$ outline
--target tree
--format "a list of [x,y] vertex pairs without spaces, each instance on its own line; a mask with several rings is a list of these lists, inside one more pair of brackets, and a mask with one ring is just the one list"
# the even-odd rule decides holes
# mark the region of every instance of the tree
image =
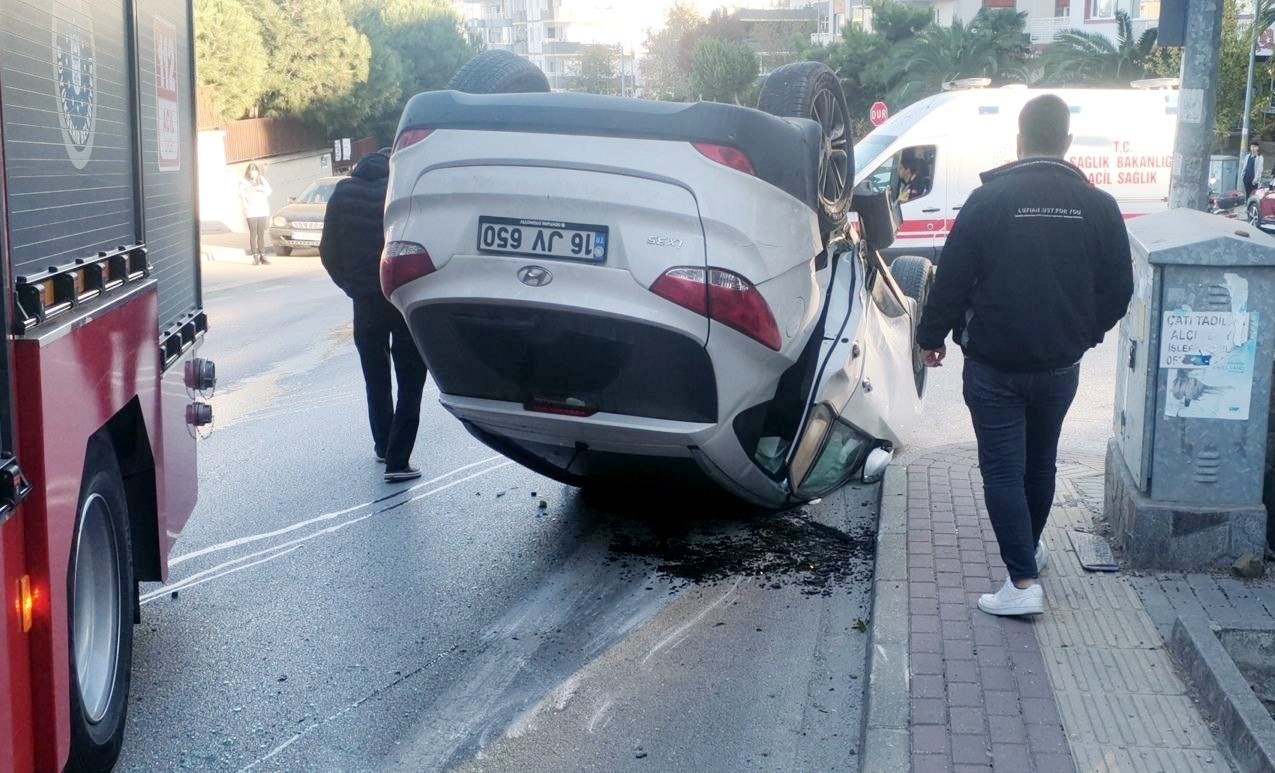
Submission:
[[811,34],[817,31],[818,21],[812,18],[804,21],[793,21],[775,24],[769,23],[755,25],[749,42],[767,71],[798,60],[809,44]]
[[914,38],[920,31],[933,24],[933,11],[928,7],[915,7],[893,0],[877,0],[871,4],[872,14],[872,25],[876,33],[889,43],[896,43]]
[[[1222,23],[1222,44],[1216,93],[1216,113],[1215,130],[1219,140],[1227,142],[1226,152],[1236,152],[1229,142],[1237,142],[1242,123],[1248,61],[1252,43],[1250,36],[1252,27],[1263,30],[1269,27],[1274,15],[1270,0],[1258,0],[1258,22],[1242,31],[1238,24],[1238,8],[1235,0],[1225,0]],[[1269,83],[1275,73],[1275,67],[1270,61],[1255,64],[1254,80],[1255,90],[1265,83]],[[1266,123],[1261,111],[1271,102],[1269,97],[1264,99],[1255,94],[1250,119],[1250,126],[1262,127]]]
[[579,59],[572,63],[571,71],[576,77],[576,84],[574,90],[593,94],[614,95],[619,93],[617,68],[618,58],[617,48],[605,45],[594,44],[582,46]]
[[368,82],[372,49],[367,38],[350,24],[339,0],[281,0],[276,4],[270,0],[257,0],[271,62],[269,82],[265,99],[267,111],[273,115],[304,115],[322,125],[338,124],[344,119],[342,110],[355,90]]
[[1026,14],[992,15],[982,9],[969,26],[955,19],[950,27],[928,26],[915,37],[895,45],[884,66],[897,75],[891,83],[889,101],[894,108],[905,106],[923,97],[938,93],[946,82],[962,78],[983,77],[1005,80],[1021,77],[1021,64],[1026,61],[1026,44],[1022,37]]
[[345,0],[345,9],[354,27],[369,39],[372,53],[367,81],[323,113],[329,122],[325,128],[334,134],[358,136],[374,135],[386,143],[393,135],[404,104],[417,93],[443,88],[457,69],[477,51],[460,28],[459,21],[449,4],[441,0]]
[[872,129],[869,119],[869,110],[872,103],[885,98],[888,87],[881,79],[886,69],[873,66],[885,58],[889,49],[889,43],[882,35],[866,32],[858,26],[848,25],[843,29],[841,42],[807,52],[807,58],[826,63],[837,73],[847,99],[847,105],[850,115],[855,122],[856,136],[861,136]]
[[260,22],[239,0],[197,0],[195,7],[197,26],[195,45],[200,85],[206,88],[221,118],[228,121],[241,119],[251,114],[259,105],[266,88],[268,59]]
[[1130,82],[1147,77],[1153,70],[1153,56],[1157,31],[1151,28],[1135,39],[1130,18],[1124,11],[1117,11],[1116,18],[1118,37],[1115,43],[1102,34],[1085,32],[1078,30],[1064,30],[1056,35],[1053,43],[1042,56],[1043,82],[1052,85],[1066,85],[1127,87]]
[[704,100],[740,104],[757,80],[759,67],[757,56],[746,44],[705,36],[697,43],[692,57],[691,88],[698,98]]
[[690,80],[691,64],[689,56],[683,56],[683,41],[701,27],[704,23],[692,4],[685,2],[677,2],[669,9],[664,28],[648,31],[645,46],[647,53],[642,66],[643,78],[648,96],[658,99],[684,101],[690,99],[692,92]]

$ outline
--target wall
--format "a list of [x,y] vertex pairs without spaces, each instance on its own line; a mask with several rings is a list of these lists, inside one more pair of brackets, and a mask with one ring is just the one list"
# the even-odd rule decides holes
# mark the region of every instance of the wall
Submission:
[[[202,230],[213,232],[224,229],[244,234],[247,230],[238,196],[238,185],[249,162],[226,164],[224,144],[224,132],[218,131],[199,132],[200,219]],[[315,179],[332,174],[330,152],[325,150],[283,156],[257,161],[272,188],[271,205],[275,208],[283,206],[291,196],[297,196]]]

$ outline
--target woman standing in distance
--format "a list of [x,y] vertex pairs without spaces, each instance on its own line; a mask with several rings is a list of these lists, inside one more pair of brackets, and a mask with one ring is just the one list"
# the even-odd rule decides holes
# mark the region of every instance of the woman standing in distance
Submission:
[[253,256],[253,265],[269,265],[264,249],[265,233],[270,214],[269,197],[273,190],[254,161],[249,164],[239,185],[239,193],[244,213],[249,229],[250,245]]

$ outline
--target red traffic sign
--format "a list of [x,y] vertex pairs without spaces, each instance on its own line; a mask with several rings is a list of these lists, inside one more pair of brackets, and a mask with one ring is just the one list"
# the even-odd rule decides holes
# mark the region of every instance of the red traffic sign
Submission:
[[878,101],[873,103],[870,109],[870,122],[874,127],[879,126],[886,122],[889,116],[889,109],[885,102]]

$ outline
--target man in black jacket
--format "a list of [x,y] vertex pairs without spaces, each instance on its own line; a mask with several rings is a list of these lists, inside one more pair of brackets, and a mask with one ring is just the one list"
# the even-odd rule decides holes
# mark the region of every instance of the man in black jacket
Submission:
[[[322,263],[337,286],[353,299],[354,337],[365,380],[369,417],[377,459],[386,464],[385,480],[391,483],[419,478],[421,472],[409,464],[417,433],[426,369],[402,315],[383,297],[379,282],[379,262],[384,243],[384,210],[388,177],[388,156],[379,152],[361,159],[349,178],[340,182],[328,202],[320,248]],[[398,399],[396,408],[391,383],[391,358],[398,385]]]
[[1091,185],[1084,173],[1062,159],[1071,142],[1068,106],[1059,98],[1048,94],[1029,101],[1019,116],[1018,161],[983,174],[983,185],[968,197],[946,243],[935,282],[916,335],[928,367],[940,367],[946,353],[944,341],[950,330],[965,353],[964,395],[976,431],[986,504],[1009,577],[998,592],[981,596],[977,605],[986,612],[1005,616],[1043,613],[1043,592],[1036,578],[1048,558],[1040,541],[1054,497],[1057,447],[1063,420],[1077,392],[1080,360],[1124,316],[1132,293],[1132,266],[1127,232],[1115,199]]

